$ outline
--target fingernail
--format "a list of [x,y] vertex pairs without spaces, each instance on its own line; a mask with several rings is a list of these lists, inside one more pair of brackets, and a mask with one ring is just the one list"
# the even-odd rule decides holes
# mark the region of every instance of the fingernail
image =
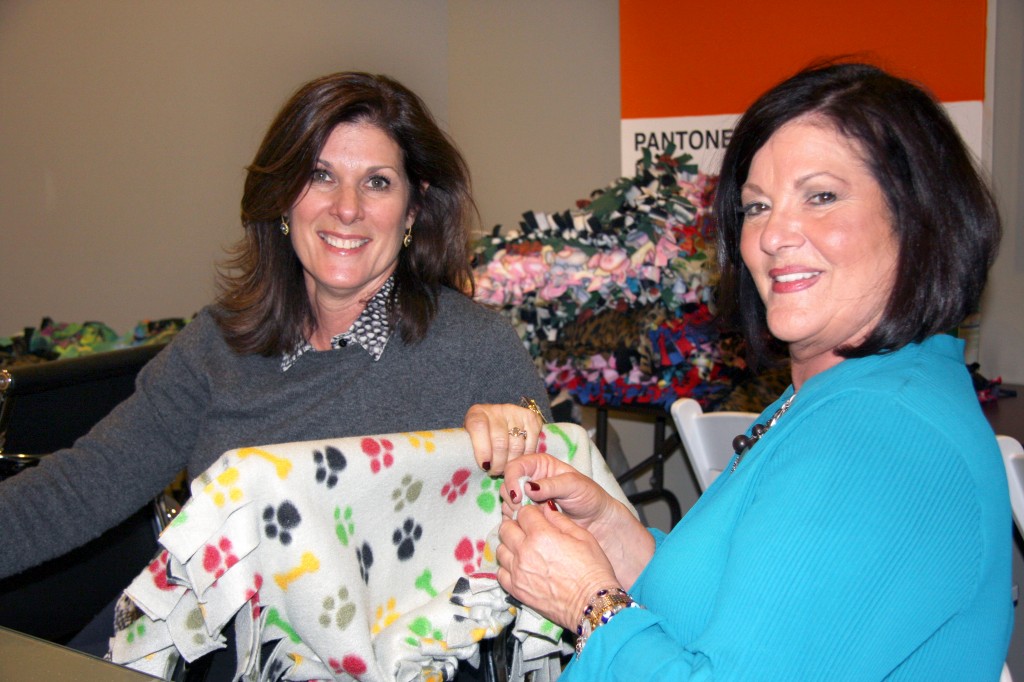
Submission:
[[548,507],[553,511],[558,511],[558,507],[554,501],[550,499],[546,501]]
[[540,486],[536,482],[530,481],[527,484],[532,491],[538,491],[540,490]]
[[509,490],[509,496],[511,500],[511,501],[515,502],[517,498],[517,492],[513,490]]
[[482,469],[486,471],[489,471],[491,467],[491,463],[490,461],[486,461],[481,464]]

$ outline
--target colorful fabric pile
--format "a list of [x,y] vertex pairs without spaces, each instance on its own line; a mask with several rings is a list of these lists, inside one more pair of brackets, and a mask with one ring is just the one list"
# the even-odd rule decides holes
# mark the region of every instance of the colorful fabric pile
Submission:
[[620,179],[577,204],[577,209],[554,214],[526,213],[518,231],[485,237],[476,243],[476,296],[479,301],[494,306],[510,319],[546,377],[547,387],[553,394],[566,389],[579,403],[595,405],[658,405],[666,408],[679,397],[694,397],[708,410],[723,399],[746,371],[737,340],[718,332],[710,306],[712,246],[708,219],[716,177],[700,173],[687,154],[673,157],[673,149],[655,158],[646,150],[635,177]]
[[189,319],[181,318],[171,318],[151,321],[147,320],[138,322],[132,331],[120,335],[106,324],[99,322],[70,323],[57,322],[46,316],[37,328],[26,328],[22,334],[9,337],[0,337],[0,366],[13,366],[81,356],[106,351],[143,345],[166,343],[188,323]]

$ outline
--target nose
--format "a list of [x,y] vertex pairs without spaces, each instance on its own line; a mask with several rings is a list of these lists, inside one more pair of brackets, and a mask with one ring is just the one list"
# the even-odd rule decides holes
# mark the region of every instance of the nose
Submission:
[[759,239],[761,249],[767,253],[775,253],[784,248],[798,246],[804,241],[800,221],[781,207],[774,207],[768,215]]
[[363,213],[362,198],[357,188],[353,186],[342,184],[336,189],[331,206],[331,213],[342,223],[348,225],[362,219]]

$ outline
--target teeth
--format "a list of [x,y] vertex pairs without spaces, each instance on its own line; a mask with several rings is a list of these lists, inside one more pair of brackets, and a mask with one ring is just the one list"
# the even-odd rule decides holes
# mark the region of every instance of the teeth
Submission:
[[776,281],[782,283],[786,283],[815,277],[821,273],[815,272],[811,272],[807,273],[796,273],[778,276],[773,279]]
[[326,235],[320,235],[323,240],[329,245],[335,248],[346,249],[355,249],[365,244],[370,240],[366,239],[341,239]]

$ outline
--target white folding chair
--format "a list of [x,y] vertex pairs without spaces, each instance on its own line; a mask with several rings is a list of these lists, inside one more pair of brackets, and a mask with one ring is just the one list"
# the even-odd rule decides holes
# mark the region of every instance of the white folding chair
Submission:
[[673,403],[670,410],[683,446],[696,475],[702,492],[707,489],[719,473],[723,471],[734,454],[732,443],[734,437],[744,432],[757,417],[757,413],[725,411],[704,413],[699,403],[692,398],[681,398]]
[[[997,439],[1003,459],[1008,480],[1012,514],[1019,532],[1024,536],[1024,448],[1021,443],[1011,436],[1003,435],[997,435]],[[1000,682],[1012,682],[1012,678],[1008,667],[1004,665]]]
[[1005,465],[1009,488],[1012,511],[1014,520],[1019,531],[1024,535],[1024,448],[1021,443],[1014,438],[1006,435],[998,435],[997,439]]

